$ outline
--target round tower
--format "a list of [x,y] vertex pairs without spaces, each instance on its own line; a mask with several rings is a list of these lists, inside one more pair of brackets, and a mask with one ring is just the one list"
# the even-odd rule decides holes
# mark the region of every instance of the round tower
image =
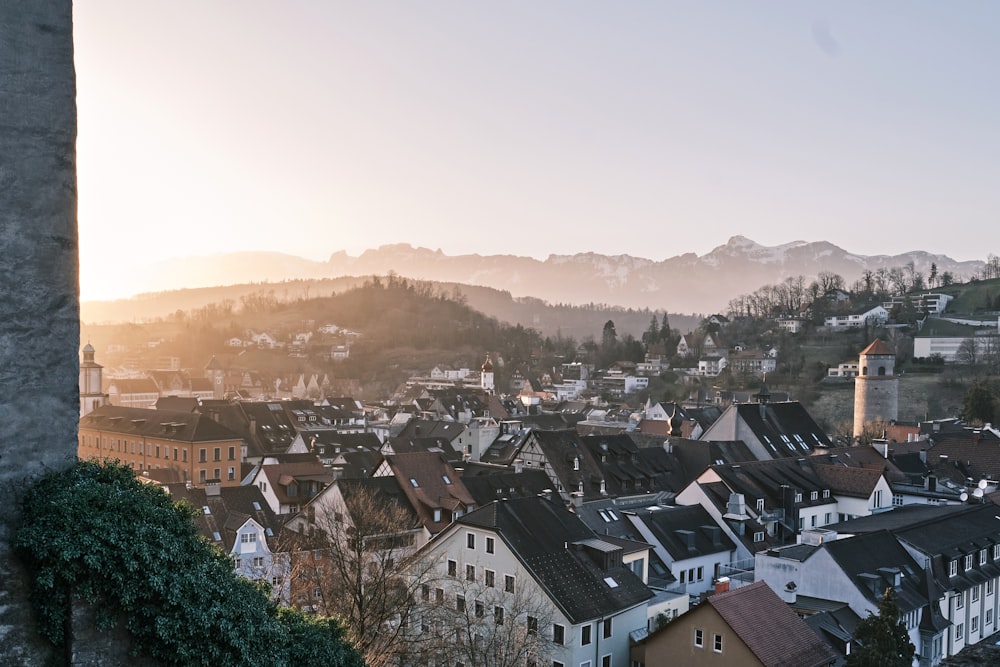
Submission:
[[88,342],[82,350],[83,359],[80,363],[79,374],[80,416],[82,417],[99,407],[108,403],[108,395],[102,392],[103,367],[95,362],[95,348]]
[[894,374],[895,354],[883,341],[876,339],[859,354],[859,373],[855,380],[854,415],[853,433],[856,438],[863,434],[865,424],[879,421],[887,423],[898,419],[898,377]]
[[481,369],[481,388],[489,392],[494,392],[494,369],[490,359],[490,356],[487,352],[486,357]]

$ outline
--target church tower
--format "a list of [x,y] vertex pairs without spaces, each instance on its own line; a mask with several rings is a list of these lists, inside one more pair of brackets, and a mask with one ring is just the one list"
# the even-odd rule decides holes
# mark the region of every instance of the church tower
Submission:
[[102,393],[102,385],[103,367],[95,362],[95,348],[89,343],[82,348],[83,359],[80,363],[79,374],[80,416],[82,417],[88,414],[96,408],[109,403],[107,394]]
[[492,393],[495,387],[494,382],[494,369],[490,359],[489,353],[487,352],[486,357],[481,369],[481,388],[488,392]]
[[856,438],[863,434],[865,424],[878,421],[889,423],[898,419],[898,377],[894,374],[895,354],[883,341],[877,339],[860,353],[859,362],[859,373],[855,380],[854,415],[853,433]]
[[224,398],[225,392],[225,370],[214,354],[205,368],[205,377],[212,383],[213,391],[213,398],[217,400]]

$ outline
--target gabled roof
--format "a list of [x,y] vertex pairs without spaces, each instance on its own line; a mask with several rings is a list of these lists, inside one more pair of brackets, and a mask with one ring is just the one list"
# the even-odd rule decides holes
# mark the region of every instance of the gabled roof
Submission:
[[757,404],[738,404],[730,406],[727,410],[735,410],[743,422],[774,457],[797,457],[811,454],[817,447],[828,448],[831,444],[823,429],[818,425],[799,402],[785,402]]
[[[436,534],[446,527],[451,520],[451,514],[457,510],[463,511],[475,506],[475,500],[466,488],[456,471],[440,452],[413,452],[386,456],[385,461],[423,523],[431,534]],[[438,521],[434,521],[434,512],[438,509],[443,510]]]
[[430,420],[424,419],[411,419],[404,427],[397,437],[403,440],[414,440],[424,438],[442,438],[451,442],[460,435],[467,428],[464,424],[453,421]]
[[[925,572],[894,536],[887,531],[879,531],[863,535],[826,542],[820,548],[826,550],[844,573],[872,605],[877,607],[887,587],[893,587],[900,609],[905,612],[921,608],[933,601],[928,599],[928,584]],[[895,572],[899,572],[899,586],[894,586],[891,580]]]
[[[232,550],[236,539],[237,531],[251,518],[265,530],[265,539],[277,535],[281,526],[281,522],[268,505],[258,487],[252,486],[220,487],[218,495],[208,495],[203,487],[189,487],[184,483],[166,485],[165,489],[176,501],[185,501],[198,511],[194,519],[200,534],[212,543],[228,552]],[[276,542],[269,542],[269,546],[273,548]],[[207,514],[204,510],[205,506],[210,510]]]
[[851,467],[828,464],[812,464],[819,479],[835,494],[860,498],[867,498],[871,496],[882,476],[882,471],[874,468]]
[[838,657],[831,648],[798,617],[793,610],[778,597],[764,581],[759,582],[709,597],[708,602],[760,661],[766,667],[818,667],[827,665]]
[[631,521],[642,531],[641,523],[652,538],[669,554],[671,562],[734,550],[736,546],[701,505],[652,509],[637,509],[627,514]]
[[529,573],[573,624],[612,615],[638,605],[652,597],[652,593],[632,571],[618,561],[607,568],[600,558],[604,553],[622,549],[622,545],[604,541],[573,514],[554,502],[536,497],[494,502],[459,519],[454,525],[471,525],[495,531]]
[[305,504],[310,498],[299,495],[288,496],[288,486],[293,482],[316,482],[322,487],[329,485],[333,480],[333,473],[315,459],[303,462],[273,464],[260,466],[257,475],[264,475],[268,482],[280,505]]
[[357,493],[369,493],[383,501],[404,508],[408,520],[408,526],[398,526],[400,530],[407,530],[417,528],[421,526],[420,518],[410,502],[406,494],[396,478],[391,476],[371,477],[359,479],[341,479],[336,482],[345,500]]
[[601,498],[601,482],[605,479],[600,467],[575,430],[566,429],[557,431],[532,430],[524,447],[534,442],[544,455],[546,461],[563,487],[566,493],[576,492],[582,482],[585,498]]
[[675,457],[662,448],[639,448],[631,437],[625,434],[582,436],[581,440],[587,448],[601,470],[606,486],[607,495],[614,496],[663,491],[680,492],[688,481],[680,464]]

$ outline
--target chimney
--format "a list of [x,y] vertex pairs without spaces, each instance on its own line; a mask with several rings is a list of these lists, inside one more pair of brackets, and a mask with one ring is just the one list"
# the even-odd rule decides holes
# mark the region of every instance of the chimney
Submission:
[[514,472],[519,473],[523,472],[523,459],[516,459],[514,462]]
[[727,577],[721,577],[716,580],[714,590],[715,594],[718,594],[728,592],[730,589],[730,579]]
[[221,492],[221,480],[208,480],[205,484],[205,489],[206,497],[216,497],[220,496]]
[[927,461],[927,450],[925,449],[921,449],[919,453],[919,455],[921,463],[922,463],[926,465]]

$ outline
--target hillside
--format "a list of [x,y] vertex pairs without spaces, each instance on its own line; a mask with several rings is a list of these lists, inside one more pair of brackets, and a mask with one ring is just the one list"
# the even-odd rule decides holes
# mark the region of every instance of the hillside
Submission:
[[[180,311],[193,312],[214,304],[231,304],[234,309],[240,309],[245,301],[261,295],[269,295],[283,303],[342,293],[359,286],[372,278],[348,276],[334,279],[285,281],[278,283],[254,283],[143,294],[129,299],[83,302],[81,306],[81,320],[87,324],[136,323],[169,317]],[[533,328],[543,335],[572,337],[580,341],[590,336],[598,336],[606,320],[613,319],[619,332],[639,337],[648,326],[653,315],[661,320],[663,311],[639,310],[596,305],[553,305],[539,299],[530,297],[514,298],[509,292],[491,288],[453,283],[429,283],[436,292],[459,298],[473,309],[502,322]],[[671,326],[685,332],[694,329],[702,319],[700,315],[685,315],[670,313]]]

